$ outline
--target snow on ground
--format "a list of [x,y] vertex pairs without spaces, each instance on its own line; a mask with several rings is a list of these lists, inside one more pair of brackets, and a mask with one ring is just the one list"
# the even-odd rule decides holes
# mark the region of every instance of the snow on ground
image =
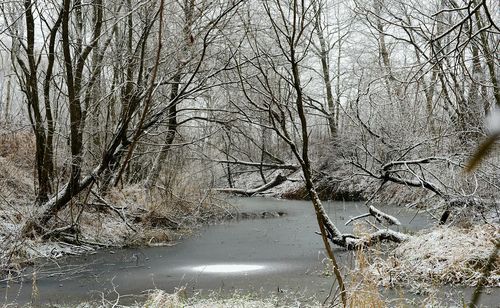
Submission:
[[[16,204],[9,202],[0,202],[0,274],[15,271],[20,271],[26,264],[30,264],[41,258],[55,259],[67,254],[81,254],[94,251],[100,247],[120,247],[134,245],[146,245],[155,246],[168,244],[189,233],[201,224],[212,220],[221,219],[225,215],[233,214],[227,204],[221,203],[214,207],[211,198],[206,198],[202,201],[191,201],[187,199],[175,200],[157,200],[154,196],[147,200],[143,187],[135,186],[117,190],[113,190],[105,197],[106,205],[98,200],[89,199],[84,207],[77,201],[59,213],[56,218],[51,220],[50,228],[35,236],[22,236],[21,228],[28,219],[32,218],[37,209],[30,200]],[[72,222],[76,222],[73,229]]]
[[248,296],[232,296],[229,298],[224,299],[212,298],[197,298],[197,297],[189,299],[184,295],[182,291],[171,294],[165,292],[161,290],[156,290],[149,295],[147,300],[142,307],[179,307],[202,308],[230,308],[234,307],[257,308],[267,308],[278,307],[276,299],[270,299],[266,300],[260,299],[255,299]]
[[[428,283],[456,283],[475,286],[480,278],[487,261],[495,247],[495,242],[500,240],[500,225],[489,225],[485,224],[466,228],[451,226],[441,226],[422,231],[397,247],[388,258],[379,258],[371,266],[372,271],[378,278],[381,285],[390,286],[396,284],[413,285],[416,280]],[[497,256],[488,282],[489,286],[500,287],[500,257]]]
[[0,233],[0,269],[21,270],[24,264],[29,264],[40,258],[58,258],[64,255],[73,254],[81,254],[93,251],[98,247],[102,245],[119,246],[124,244],[127,233],[125,224],[118,218],[108,215],[93,213],[83,213],[80,218],[83,222],[78,231],[78,244],[75,237],[75,242],[64,240],[57,236],[46,238],[40,236],[34,237],[25,237],[21,236],[21,229],[25,222],[35,210],[32,205],[19,205],[15,208],[7,207],[4,204],[0,209],[1,214]]

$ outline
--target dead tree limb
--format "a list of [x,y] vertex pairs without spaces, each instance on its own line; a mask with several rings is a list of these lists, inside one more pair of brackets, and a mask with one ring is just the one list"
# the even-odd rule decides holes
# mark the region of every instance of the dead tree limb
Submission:
[[214,189],[219,192],[220,192],[237,194],[247,196],[251,196],[257,193],[262,192],[263,192],[281,184],[287,180],[287,177],[282,175],[283,174],[278,174],[274,179],[266,184],[263,185],[249,190],[234,188],[222,188]]
[[98,194],[96,192],[92,191],[91,190],[92,195],[93,195],[98,199],[100,203],[113,211],[118,214],[123,221],[126,225],[126,226],[132,230],[132,231],[137,232],[137,231],[128,221],[124,213],[122,212],[117,208],[111,205]]
[[347,225],[354,221],[365,217],[372,216],[376,218],[378,222],[382,223],[382,221],[390,225],[399,225],[401,224],[397,218],[386,213],[374,207],[373,205],[369,206],[368,205],[373,199],[375,196],[382,188],[387,181],[383,181],[379,187],[365,203],[365,204],[368,208],[368,213],[362,214],[355,217],[349,219],[345,224],[346,225]]
[[370,246],[378,243],[384,241],[391,241],[396,243],[400,243],[409,239],[411,236],[389,229],[382,229],[368,235],[360,238],[348,237],[343,238],[344,246],[345,247],[350,250],[357,249]]
[[[334,237],[330,233],[328,238],[335,244],[346,249],[351,250],[360,249],[366,247],[368,247],[383,241],[389,241],[393,242],[398,243],[404,242],[410,238],[410,236],[406,234],[389,229],[382,229],[374,232],[368,235],[362,237],[358,237],[351,234],[340,234]],[[362,215],[371,216],[367,213]],[[318,231],[315,233],[321,235]]]
[[[427,180],[413,172],[411,172],[412,176],[417,178],[415,180],[402,177],[399,173],[405,171],[410,171],[409,165],[415,165],[419,166],[423,164],[426,164],[437,161],[446,162],[450,162],[449,158],[437,157],[429,157],[420,159],[401,161],[392,161],[381,166],[378,174],[370,170],[357,161],[351,161],[351,164],[364,172],[371,177],[379,179],[385,182],[391,182],[413,187],[422,187],[427,189],[446,200],[448,199],[448,195],[435,184],[428,180]],[[399,167],[402,166],[406,168],[393,170],[392,167]]]
[[243,161],[223,160],[216,160],[214,161],[218,163],[229,164],[233,164],[238,165],[249,166],[259,168],[263,167],[268,168],[279,169],[290,170],[295,171],[299,169],[299,166],[294,164],[277,164],[267,163],[255,162]]
[[367,217],[371,216],[371,213],[366,213],[359,215],[349,219],[345,224],[346,226],[353,222],[353,221]]
[[389,169],[396,166],[407,165],[413,165],[428,164],[432,162],[438,161],[447,162],[451,162],[449,158],[443,157],[428,157],[424,158],[411,160],[408,160],[392,161],[383,165],[381,170],[391,170]]
[[380,222],[384,221],[386,223],[390,225],[401,225],[400,221],[395,217],[385,213],[376,208],[373,205],[369,207],[369,214],[373,216]]

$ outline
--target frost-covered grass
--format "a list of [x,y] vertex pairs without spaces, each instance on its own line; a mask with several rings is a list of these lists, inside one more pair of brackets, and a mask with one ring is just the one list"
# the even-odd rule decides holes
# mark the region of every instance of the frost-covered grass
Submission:
[[[126,307],[135,308],[161,308],[165,307],[170,308],[186,307],[193,308],[260,308],[287,307],[325,307],[321,303],[313,298],[304,298],[301,294],[291,293],[285,293],[278,296],[274,294],[265,295],[245,292],[238,290],[227,293],[218,292],[202,293],[196,293],[188,296],[183,288],[173,293],[169,293],[159,289],[150,291],[145,301],[134,304]],[[107,302],[101,302],[100,305],[106,306]]]
[[[371,269],[381,285],[390,286],[399,284],[411,286],[417,281],[432,284],[452,283],[475,286],[482,275],[488,259],[495,247],[494,241],[500,241],[500,226],[487,224],[474,226],[467,228],[461,228],[453,226],[446,227],[442,226],[422,231],[397,247],[388,258],[380,258],[371,265]],[[491,286],[500,287],[500,257],[497,256],[487,284]]]
[[[74,199],[68,207],[56,215],[45,228],[32,237],[21,234],[21,227],[38,212],[34,202],[35,195],[34,162],[34,144],[32,135],[28,133],[20,134],[4,134],[0,133],[0,277],[9,272],[15,276],[15,272],[41,258],[57,258],[64,255],[90,252],[101,247],[118,247],[136,245],[148,245],[155,246],[167,244],[193,232],[199,226],[234,214],[230,206],[211,193],[204,191],[199,187],[201,181],[177,181],[175,185],[163,183],[172,175],[168,174],[159,177],[158,186],[146,192],[142,185],[127,185],[121,189],[113,188],[106,194],[98,195],[98,189],[94,187],[92,192],[86,191]],[[166,172],[173,172],[169,167]],[[62,169],[57,172],[64,173]]]
[[[111,300],[103,298],[97,301],[57,305],[52,307],[66,308],[73,307],[81,308],[100,307],[145,308],[239,308],[262,308],[285,307],[311,307],[326,307],[319,302],[311,298],[304,298],[299,294],[283,294],[279,296],[248,293],[238,290],[227,293],[217,292],[203,293],[195,293],[191,295],[187,295],[186,290],[182,288],[172,293],[169,293],[163,290],[158,289],[152,290],[146,295],[145,299],[137,300],[133,303],[128,304],[122,303],[122,299],[118,293],[116,298]],[[29,308],[33,306],[27,305],[23,307]]]
[[[120,192],[114,192],[107,198],[107,203],[117,209],[119,213],[107,207],[99,206],[91,203],[83,207],[77,204],[70,206],[59,214],[58,216],[44,232],[35,236],[25,236],[21,234],[21,229],[25,221],[31,218],[36,209],[32,204],[20,204],[13,206],[0,202],[0,217],[3,221],[0,225],[0,270],[16,271],[40,258],[56,258],[70,254],[80,254],[93,251],[101,247],[148,246],[157,246],[171,243],[191,233],[200,226],[233,214],[233,209],[221,201],[215,201],[210,196],[199,202],[184,200],[172,200],[168,203],[153,200],[148,202],[145,197],[139,197],[145,194],[143,190],[137,187],[130,187]],[[74,228],[64,229],[71,226],[75,222]],[[60,233],[57,229],[63,229]]]
[[196,295],[192,297],[187,297],[182,290],[175,293],[168,293],[161,290],[155,290],[149,295],[147,300],[143,304],[139,304],[137,308],[153,308],[168,307],[175,308],[179,307],[202,308],[230,308],[234,307],[247,308],[261,308],[284,307],[319,307],[319,304],[313,304],[305,305],[299,302],[294,303],[290,302],[284,303],[284,300],[273,296],[262,299],[253,295],[243,294],[236,292],[228,296],[221,296],[221,294],[213,293],[208,296],[202,296]]

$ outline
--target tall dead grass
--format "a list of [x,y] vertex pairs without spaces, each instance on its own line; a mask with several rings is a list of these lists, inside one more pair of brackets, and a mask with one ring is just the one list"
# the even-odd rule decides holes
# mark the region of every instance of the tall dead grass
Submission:
[[16,167],[28,169],[33,168],[34,164],[35,144],[35,139],[33,134],[31,131],[21,130],[0,130],[0,157],[4,158],[16,164]]
[[[387,306],[380,292],[376,279],[370,269],[371,262],[369,254],[363,249],[359,249],[354,252],[354,264],[353,268],[349,270],[349,275],[350,281],[348,289],[348,307],[371,307],[375,308]],[[368,234],[368,232],[365,225],[357,223],[359,224],[355,224],[354,232],[358,235]]]
[[0,205],[10,202],[22,203],[26,203],[34,193],[34,184],[33,180],[35,147],[33,133],[22,130],[14,131],[4,130],[0,130]]
[[[157,184],[153,189],[146,191],[140,181],[111,189],[109,193],[100,195],[98,185],[95,185],[72,200],[70,205],[57,215],[57,219],[53,219],[39,238],[22,238],[18,227],[37,211],[33,203],[35,193],[35,147],[33,134],[25,131],[8,131],[2,128],[0,135],[0,245],[1,254],[0,269],[7,268],[13,263],[22,264],[39,257],[52,258],[66,254],[79,253],[104,246],[151,245],[163,245],[191,233],[201,225],[232,215],[232,209],[209,190],[212,177],[209,168],[190,162],[182,151],[173,151],[164,162],[163,169]],[[59,177],[65,167],[61,164],[60,169]]]

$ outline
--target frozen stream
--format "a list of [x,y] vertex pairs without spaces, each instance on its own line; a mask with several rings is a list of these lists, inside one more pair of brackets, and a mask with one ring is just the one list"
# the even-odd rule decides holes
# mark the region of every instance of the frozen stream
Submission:
[[[233,201],[242,212],[282,211],[287,213],[284,217],[267,219],[251,219],[229,222],[204,228],[198,235],[184,240],[177,245],[170,247],[104,250],[92,255],[66,258],[57,265],[51,264],[41,267],[36,274],[39,303],[50,304],[72,303],[100,298],[103,293],[109,298],[117,297],[112,288],[122,295],[141,295],[147,290],[157,288],[171,292],[184,285],[188,291],[201,289],[229,291],[239,289],[260,294],[293,291],[315,296],[320,300],[326,298],[334,278],[322,276],[324,255],[320,236],[316,235],[317,228],[313,207],[309,202],[256,198],[238,198]],[[351,217],[364,213],[366,208],[360,203],[350,202],[326,202],[325,206],[333,219],[343,231],[351,231],[349,227],[344,227],[344,222]],[[1,286],[2,295],[5,299],[3,303],[31,303],[32,289],[31,275],[27,275],[24,281]],[[417,215],[413,210],[384,207],[382,209],[398,217],[402,223],[401,230],[417,230],[431,223],[424,214]],[[352,254],[338,248],[336,252],[341,264],[348,265],[352,263]],[[122,297],[126,301],[133,301],[133,297]]]

